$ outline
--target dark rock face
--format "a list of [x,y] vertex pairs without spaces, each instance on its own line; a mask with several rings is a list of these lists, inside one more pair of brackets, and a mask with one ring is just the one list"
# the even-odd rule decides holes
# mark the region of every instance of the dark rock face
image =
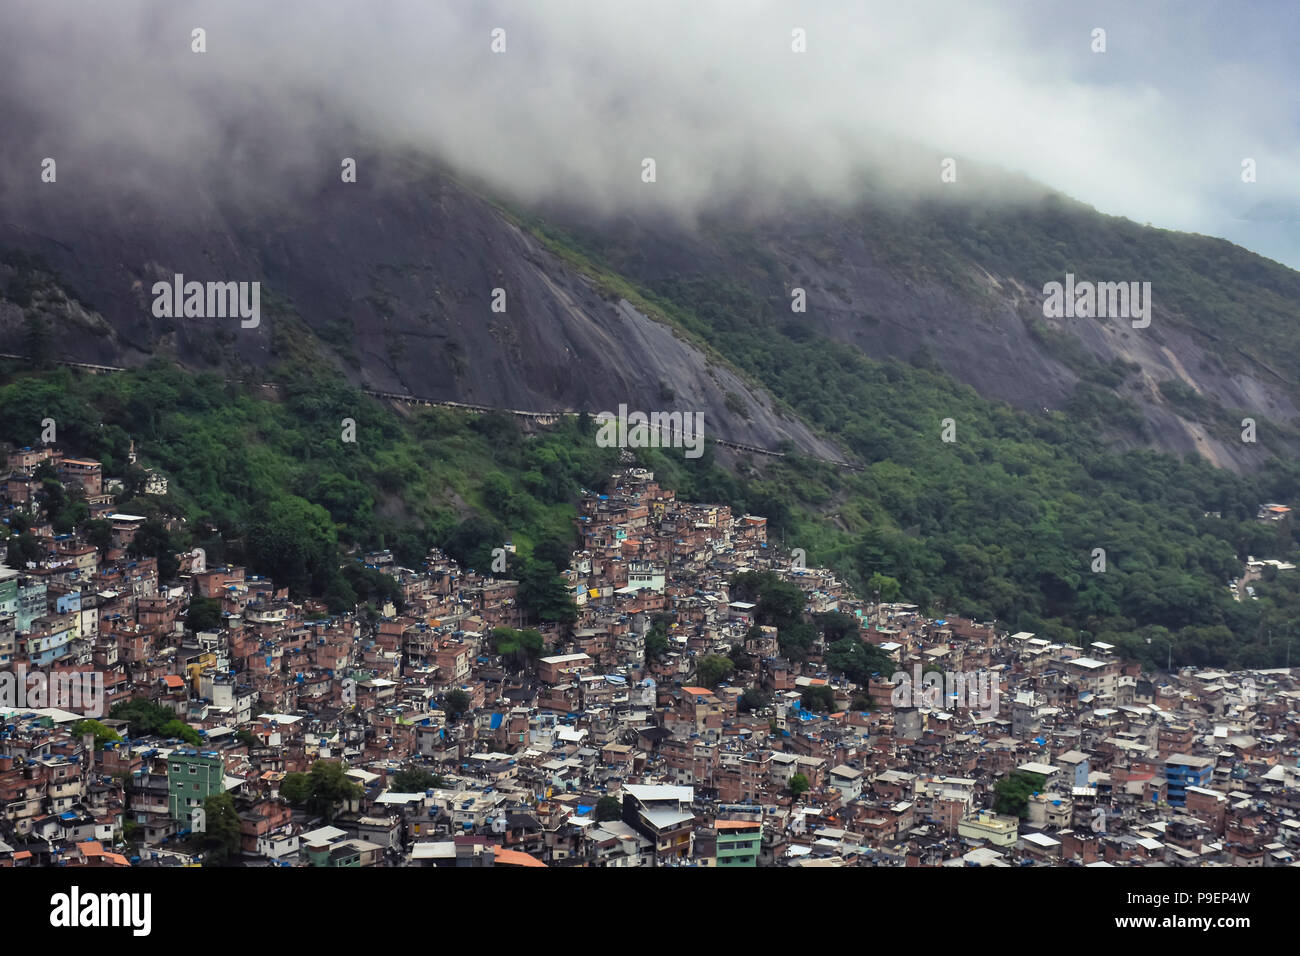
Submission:
[[[308,334],[350,380],[369,389],[522,410],[656,411],[703,412],[706,436],[766,447],[788,440],[804,451],[836,459],[844,456],[797,420],[775,411],[771,397],[623,302],[608,299],[491,204],[446,178],[424,174],[375,172],[353,184],[330,183],[292,197],[233,206],[209,200],[209,191],[197,188],[131,200],[81,195],[74,185],[53,187],[0,223],[0,247],[39,253],[64,279],[79,302],[41,302],[61,359],[132,367],[159,353],[194,368],[256,378]],[[189,282],[261,282],[260,323],[243,329],[239,318],[154,317],[152,288],[179,273]],[[9,303],[0,305],[0,334],[13,343],[21,336],[22,310]]]
[[[1081,378],[1034,329],[1045,329],[1103,367],[1118,359],[1136,365],[1112,391],[1133,404],[1146,426],[1146,437],[1117,432],[1111,436],[1119,447],[1149,445],[1178,454],[1196,453],[1218,466],[1242,472],[1258,467],[1273,456],[1300,453],[1295,437],[1273,431],[1253,444],[1239,440],[1243,415],[1294,426],[1300,418],[1297,386],[1271,364],[1212,338],[1154,292],[1150,326],[1138,329],[1126,318],[1045,318],[1041,288],[1014,274],[992,274],[969,258],[958,263],[965,280],[961,286],[931,277],[925,267],[898,268],[859,227],[870,209],[849,214],[816,208],[695,231],[621,220],[611,224],[557,209],[554,218],[593,245],[607,244],[615,250],[613,261],[631,279],[651,288],[680,278],[723,276],[740,283],[782,315],[790,309],[790,289],[805,289],[807,310],[789,319],[877,359],[911,360],[923,349],[944,372],[987,396],[1031,412],[1064,409],[1074,395]],[[1161,383],[1185,385],[1210,408],[1202,417],[1185,413],[1162,392]],[[1242,249],[1229,249],[1217,265],[1220,277],[1249,275],[1259,258]],[[1142,276],[1140,249],[1134,267],[1124,275]],[[1245,330],[1225,330],[1224,338],[1242,339]]]

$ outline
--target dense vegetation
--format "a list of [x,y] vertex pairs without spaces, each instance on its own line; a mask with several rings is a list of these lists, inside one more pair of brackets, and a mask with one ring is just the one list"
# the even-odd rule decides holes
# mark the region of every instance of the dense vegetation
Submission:
[[[1172,640],[1175,661],[1215,665],[1284,663],[1300,600],[1292,575],[1269,572],[1256,585],[1259,601],[1234,602],[1226,587],[1245,555],[1295,557],[1291,521],[1263,524],[1253,519],[1260,501],[1295,500],[1296,465],[1279,462],[1254,477],[1238,477],[1200,463],[1142,451],[1113,452],[1092,431],[1062,415],[1034,419],[988,401],[934,373],[776,336],[740,336],[755,367],[770,359],[769,379],[827,431],[839,435],[868,464],[858,473],[794,457],[729,474],[716,465],[712,451],[695,461],[643,449],[641,459],[684,499],[723,501],[770,518],[771,538],[841,570],[861,592],[961,612],[1072,641],[1105,639],[1150,662],[1163,662]],[[573,503],[582,488],[598,487],[617,464],[612,451],[595,447],[593,423],[574,418],[530,438],[508,418],[425,409],[402,415],[329,378],[292,373],[277,400],[159,363],[143,371],[86,377],[63,370],[19,375],[0,389],[0,438],[29,443],[45,417],[56,418],[63,447],[104,459],[107,474],[123,473],[130,436],[145,460],[171,477],[171,495],[127,498],[120,507],[152,518],[136,549],[162,557],[195,544],[207,549],[210,561],[242,561],[303,593],[325,594],[334,609],[393,598],[385,577],[339,560],[339,551],[389,547],[401,563],[417,566],[430,546],[442,547],[470,567],[489,568],[492,548],[514,541],[509,573],[523,581],[523,601],[536,620],[572,620],[573,610],[557,576],[572,546]],[[799,658],[816,633],[787,600],[763,619],[777,625],[785,652]],[[871,663],[845,643],[831,649],[835,670],[862,673]],[[90,534],[101,534],[75,505],[55,496],[56,508]],[[660,621],[647,643],[653,657],[666,650],[666,626]],[[357,445],[339,442],[339,421],[357,421]],[[939,441],[940,418],[957,419],[957,442]],[[1092,572],[1094,547],[1106,549],[1106,572]],[[212,608],[198,607],[194,623],[212,627]],[[23,534],[13,535],[9,549],[22,551]],[[188,520],[168,531],[169,514]]]
[[[110,710],[110,718],[117,720],[127,720],[131,737],[137,737],[157,734],[169,739],[179,739],[195,746],[201,745],[202,738],[199,732],[178,718],[170,708],[153,702],[143,696],[116,703]],[[101,735],[97,731],[97,745]]]
[[335,815],[345,801],[358,798],[363,792],[361,785],[347,778],[342,763],[332,761],[316,760],[308,773],[295,772],[287,774],[281,784],[280,794],[295,806],[305,808],[309,813],[323,818],[327,824],[332,821]]
[[1029,799],[1034,795],[1043,791],[1047,779],[1041,774],[1018,770],[998,780],[995,786],[995,813],[1027,819]]
[[[274,397],[157,362],[145,369],[111,376],[85,376],[65,370],[13,373],[0,391],[0,437],[20,446],[36,442],[44,418],[54,418],[61,448],[103,460],[107,476],[126,474],[130,439],[146,464],[160,468],[171,480],[166,498],[127,492],[118,508],[150,518],[133,543],[133,553],[158,556],[162,575],[175,572],[174,551],[199,545],[207,551],[209,564],[242,562],[302,595],[324,595],[333,610],[400,599],[390,577],[340,560],[340,552],[390,548],[401,564],[419,568],[430,547],[441,547],[467,567],[487,571],[495,548],[514,543],[506,573],[521,580],[521,600],[539,621],[571,621],[575,611],[556,575],[567,565],[574,542],[574,503],[583,487],[598,488],[617,467],[617,451],[595,446],[593,421],[571,419],[534,438],[524,435],[509,416],[470,415],[439,409],[419,409],[403,415],[329,376],[289,366],[279,370],[282,387]],[[684,493],[720,498],[735,488],[710,457],[675,461],[650,451],[646,460]],[[88,522],[85,503],[72,497],[52,476],[44,477],[43,496],[58,532],[77,527],[107,543],[103,522]],[[10,557],[15,563],[38,558],[36,543],[21,518],[11,525]],[[201,603],[192,608],[193,625],[208,627],[218,624],[217,610]],[[342,441],[342,421],[354,420],[356,443]]]

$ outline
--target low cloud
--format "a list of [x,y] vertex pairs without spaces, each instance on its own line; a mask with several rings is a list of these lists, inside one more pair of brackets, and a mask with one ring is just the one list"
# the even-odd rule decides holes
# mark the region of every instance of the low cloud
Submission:
[[[185,3],[116,0],[112,3],[9,4],[0,27],[0,108],[17,136],[0,148],[6,201],[31,199],[41,157],[56,157],[65,187],[88,183],[162,195],[175,188],[263,199],[308,191],[334,176],[341,158],[414,149],[517,201],[576,203],[601,213],[662,212],[687,219],[742,199],[750,207],[810,193],[834,202],[857,199],[868,169],[880,188],[908,193],[939,187],[940,160],[956,158],[959,184],[971,163],[987,163],[1032,178],[1108,212],[1163,226],[1230,236],[1283,259],[1292,259],[1287,228],[1263,230],[1242,213],[1263,203],[1294,203],[1299,171],[1288,98],[1296,70],[1278,7],[1249,3],[1213,10],[1172,3],[1130,9],[1130,5],[924,3],[660,1],[637,5],[566,0],[460,4],[407,0],[374,4],[231,0]],[[205,29],[207,53],[191,53],[191,30]],[[1241,183],[1241,161],[1256,160],[1258,182]],[[656,183],[642,182],[642,160],[655,159]],[[494,28],[505,29],[505,53],[491,52]],[[806,52],[793,52],[794,29],[805,30]],[[1093,52],[1097,28],[1105,29],[1106,52]]]

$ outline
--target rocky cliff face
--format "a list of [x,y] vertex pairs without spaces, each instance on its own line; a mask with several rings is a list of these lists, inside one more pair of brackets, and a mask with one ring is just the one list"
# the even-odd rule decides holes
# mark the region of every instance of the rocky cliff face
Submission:
[[[1248,471],[1272,457],[1300,452],[1300,375],[1291,346],[1300,323],[1300,274],[1218,239],[1165,232],[1107,216],[1043,193],[1041,199],[962,209],[868,205],[849,212],[815,206],[737,224],[720,220],[695,231],[622,220],[611,224],[556,210],[552,217],[587,248],[603,250],[609,265],[641,285],[669,296],[691,282],[740,285],[777,327],[809,329],[874,357],[931,362],[983,394],[1032,412],[1064,409],[1087,416],[1104,404],[1122,407],[1106,429],[1120,447],[1152,446],[1180,454],[1196,452],[1220,467]],[[1137,329],[1128,318],[1045,318],[1043,285],[1073,271],[1089,281],[1152,280],[1150,325]],[[1258,441],[1242,441],[1242,420],[1256,420]],[[802,288],[807,311],[793,312],[791,294]]]
[[[837,458],[843,455],[792,416],[777,410],[766,392],[619,299],[606,298],[493,205],[444,176],[372,163],[357,183],[327,182],[285,200],[231,206],[196,188],[128,200],[79,192],[75,183],[53,185],[20,204],[0,227],[0,250],[11,250],[4,274],[12,284],[21,271],[11,252],[37,253],[61,279],[39,285],[26,309],[39,311],[51,325],[58,359],[131,367],[160,354],[193,368],[219,370],[229,375],[271,378],[269,367],[311,335],[347,378],[369,389],[523,410],[660,410],[704,413],[705,435],[770,448],[787,440],[806,452]],[[239,318],[155,317],[152,286],[179,273],[189,282],[260,282],[260,323],[244,329]],[[0,305],[0,331],[11,344],[6,352],[20,352],[24,309],[12,300]]]

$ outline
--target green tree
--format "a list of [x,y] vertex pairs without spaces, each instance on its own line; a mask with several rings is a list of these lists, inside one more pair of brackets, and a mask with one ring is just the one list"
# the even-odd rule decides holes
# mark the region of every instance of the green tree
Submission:
[[845,637],[827,648],[825,662],[830,669],[844,674],[857,684],[866,685],[874,674],[891,673],[895,668],[894,662],[877,645],[865,643],[857,636]]
[[509,627],[497,627],[490,632],[489,638],[493,651],[512,662],[516,666],[529,665],[541,655],[545,648],[545,641],[540,632],[534,629],[517,630]]
[[[58,478],[47,477],[42,479],[39,493],[43,501],[46,513],[51,518],[64,510],[69,502],[68,492],[62,483]],[[41,462],[46,465],[49,462]]]
[[696,680],[701,686],[712,687],[730,677],[735,668],[731,660],[721,655],[705,655],[698,661],[696,671]]
[[1015,816],[1024,819],[1028,814],[1028,801],[1031,795],[1042,791],[1045,785],[1046,779],[1043,775],[1022,771],[1015,771],[999,780],[995,785],[995,811],[1001,814]]
[[666,656],[670,648],[670,640],[668,634],[669,627],[672,619],[669,614],[655,614],[651,621],[651,626],[645,636],[645,654],[647,661],[660,660]]
[[132,738],[152,734],[159,734],[176,739],[184,739],[194,744],[199,743],[201,739],[196,732],[178,719],[175,712],[164,706],[156,704],[144,697],[137,697],[130,700],[117,703],[110,709],[110,718],[128,721],[128,728]]
[[444,778],[429,771],[413,766],[408,766],[394,774],[390,782],[390,787],[394,792],[405,793],[417,793],[432,789],[437,789],[445,786],[446,782]]
[[790,779],[789,784],[789,790],[796,798],[806,792],[810,787],[810,783],[807,777],[801,773],[794,773]]
[[187,627],[193,632],[217,630],[222,626],[223,622],[221,601],[196,595],[191,598],[186,620]]
[[486,574],[492,563],[492,549],[501,547],[507,536],[503,527],[495,521],[478,515],[472,515],[462,521],[442,543],[442,549],[465,569],[474,569]]
[[836,611],[820,614],[815,617],[816,623],[821,629],[828,646],[847,637],[857,638],[859,634],[858,620],[852,615]]
[[337,535],[334,523],[325,509],[294,495],[285,495],[267,504],[249,530],[247,545],[249,557],[255,571],[271,576],[277,585],[289,587],[294,594],[323,594],[334,578],[340,575],[336,557]]
[[386,602],[392,602],[399,611],[403,608],[404,603],[401,586],[393,576],[372,568],[367,568],[359,564],[349,564],[343,568],[342,574],[345,581],[351,587],[355,597],[353,603],[373,604],[379,606]]
[[101,752],[107,743],[121,741],[122,737],[114,730],[96,720],[87,719],[73,724],[72,733],[74,737],[79,738],[88,732],[94,734],[94,749]]
[[444,700],[448,712],[454,716],[458,716],[470,708],[471,698],[467,692],[459,689],[454,689],[446,693]]
[[897,601],[901,595],[901,589],[900,582],[894,577],[874,572],[867,581],[867,590],[873,597],[878,594],[881,602],[890,603]]
[[35,564],[40,562],[45,556],[45,550],[31,532],[25,532],[19,535],[11,535],[8,540],[7,566],[22,570],[30,563]]
[[281,796],[295,806],[304,806],[310,797],[312,792],[308,774],[300,772],[292,772],[285,775],[281,783],[279,792]]
[[618,821],[622,814],[622,804],[617,797],[607,795],[601,797],[598,801],[595,808],[595,818],[597,822]]
[[127,500],[136,498],[144,494],[144,490],[148,483],[149,475],[146,469],[137,464],[130,464],[123,475],[123,488],[122,499]]
[[571,625],[577,620],[577,611],[566,579],[559,574],[553,566],[537,561],[528,560],[517,572],[519,583],[518,595],[521,606],[534,618],[543,622]]
[[194,835],[200,847],[204,849],[210,861],[220,864],[238,855],[241,845],[241,824],[232,795],[227,792],[207,796],[204,801],[205,819],[205,831]]
[[750,687],[744,691],[738,703],[738,709],[752,713],[762,709],[769,704],[769,698],[763,691],[755,687]]
[[804,659],[816,636],[813,626],[805,619],[804,610],[806,598],[797,585],[782,580],[771,572],[744,572],[733,577],[731,582],[733,599],[756,603],[755,614],[755,625],[776,627],[782,653],[792,661],[797,662]]
[[816,713],[835,713],[835,699],[833,689],[827,685],[815,685],[805,688],[801,695],[801,704],[804,709]]
[[83,535],[88,544],[99,549],[102,554],[111,548],[112,536],[112,527],[109,521],[101,519],[94,519],[86,522],[83,528]]
[[323,817],[327,822],[332,821],[343,801],[360,797],[363,791],[361,786],[347,778],[342,764],[338,762],[318,760],[313,765],[309,773],[293,773],[286,775],[281,785],[281,794],[293,804],[304,807],[308,812]]
[[157,733],[169,739],[177,739],[185,741],[193,746],[199,746],[202,742],[202,737],[197,731],[179,719],[172,719],[161,726]]
[[157,560],[159,580],[172,580],[179,571],[179,562],[175,554],[178,548],[165,524],[160,519],[152,518],[143,523],[137,531],[127,549],[128,554],[132,557],[153,557]]

